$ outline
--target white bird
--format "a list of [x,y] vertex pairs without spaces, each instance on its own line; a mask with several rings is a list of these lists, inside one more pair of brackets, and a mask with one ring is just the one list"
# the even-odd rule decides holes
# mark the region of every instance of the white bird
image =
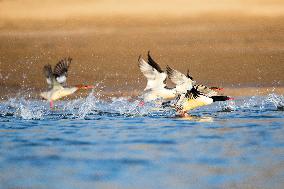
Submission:
[[[175,98],[177,94],[178,88],[171,88],[167,87],[166,83],[167,75],[168,77],[167,72],[163,71],[159,65],[154,61],[150,55],[150,52],[148,52],[148,59],[147,63],[143,58],[142,60],[141,55],[138,60],[138,64],[140,69],[143,74],[147,79],[147,84],[144,90],[143,98],[145,102],[150,101],[152,101],[158,99],[168,100],[173,99]],[[191,84],[189,80],[187,81],[188,87],[189,91],[190,90],[192,86],[192,82]]]
[[79,85],[72,87],[64,87],[66,83],[68,69],[71,63],[72,59],[69,57],[70,58],[65,58],[59,61],[54,68],[53,72],[50,64],[44,66],[43,71],[46,78],[46,80],[49,86],[49,91],[39,93],[41,94],[39,95],[50,102],[50,108],[53,108],[54,104],[53,102],[61,98],[72,94],[78,90],[81,89],[92,89],[95,87],[91,85]]
[[202,85],[195,85],[191,86],[191,88],[186,86],[189,86],[192,80],[192,77],[186,76],[180,72],[169,67],[167,67],[167,71],[168,75],[172,82],[176,84],[176,88],[179,93],[176,98],[173,106],[174,106],[177,112],[183,117],[188,115],[187,111],[203,106],[208,105],[214,103],[212,102],[221,101],[231,100],[234,99],[227,96],[219,96],[217,92],[217,90],[221,90],[220,88],[216,87],[212,87],[210,88],[206,86]]
[[177,85],[175,87],[176,93],[180,94],[186,92],[187,90],[191,90],[193,86],[193,85],[197,82],[192,79],[194,78],[189,75],[189,70],[187,71],[187,75],[185,75],[180,72],[176,70],[171,68],[167,65],[167,74],[169,79],[175,84]]
[[189,70],[187,70],[187,74],[185,75],[182,73],[174,69],[173,69],[167,65],[167,74],[169,79],[176,85],[175,87],[178,94],[180,94],[185,93],[193,88],[198,89],[196,90],[200,91],[208,96],[212,96],[217,95],[217,91],[219,91],[223,90],[223,88],[215,87],[207,87],[201,84],[196,84],[195,85],[196,81],[192,79],[194,78],[189,74]]

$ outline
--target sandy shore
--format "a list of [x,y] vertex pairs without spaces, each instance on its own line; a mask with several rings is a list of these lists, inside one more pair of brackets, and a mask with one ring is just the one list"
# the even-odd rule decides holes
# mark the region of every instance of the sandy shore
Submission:
[[[242,12],[237,10],[229,12],[231,4],[226,3],[211,9],[201,9],[202,4],[196,4],[193,12],[186,14],[187,9],[182,9],[180,13],[168,2],[156,12],[152,8],[148,10],[149,1],[137,8],[137,12],[124,6],[118,8],[111,14],[100,10],[107,6],[114,7],[115,3],[111,4],[99,4],[97,15],[81,13],[88,10],[82,9],[80,13],[72,12],[75,1],[70,4],[66,14],[47,17],[40,15],[36,17],[40,10],[44,13],[44,7],[37,4],[33,6],[42,8],[34,12],[31,7],[14,15],[6,9],[15,7],[20,1],[9,2],[5,0],[0,2],[3,10],[0,15],[0,97],[14,95],[16,91],[26,90],[36,93],[47,88],[42,72],[42,67],[48,63],[55,65],[62,57],[71,56],[74,61],[70,69],[68,84],[73,85],[82,83],[87,84],[103,83],[105,94],[128,94],[141,92],[145,86],[146,82],[137,65],[137,59],[140,54],[145,57],[148,50],[151,50],[152,56],[164,68],[168,65],[185,72],[189,69],[194,79],[203,84],[228,88],[228,93],[234,95],[253,95],[258,89],[260,95],[276,87],[278,93],[283,94],[284,76],[284,16],[279,9],[283,8],[281,1],[265,1],[266,3],[270,2],[269,11],[263,6],[252,6],[254,10],[246,9]],[[248,4],[255,5],[259,2],[250,0]],[[50,9],[51,16],[58,8]],[[73,15],[79,15],[76,19]],[[57,7],[63,6],[64,2]],[[225,7],[226,11],[222,11]]]

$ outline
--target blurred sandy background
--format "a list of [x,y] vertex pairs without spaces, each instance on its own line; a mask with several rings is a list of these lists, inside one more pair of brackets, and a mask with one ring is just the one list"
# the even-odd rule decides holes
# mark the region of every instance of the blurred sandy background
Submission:
[[[56,64],[61,57],[72,56],[74,63],[70,70],[68,84],[72,85],[82,83],[104,83],[106,93],[125,94],[137,93],[145,87],[146,81],[137,66],[137,58],[141,54],[145,57],[149,49],[153,57],[163,67],[167,65],[185,72],[188,68],[196,80],[202,83],[216,86],[229,87],[231,95],[252,95],[256,93],[263,94],[271,91],[275,86],[277,91],[283,94],[284,78],[284,0],[153,0],[60,0],[0,0],[0,97],[14,94],[19,90],[28,90],[36,92],[45,89],[46,85],[42,72],[43,65],[49,63]],[[239,90],[240,86],[246,90]]]

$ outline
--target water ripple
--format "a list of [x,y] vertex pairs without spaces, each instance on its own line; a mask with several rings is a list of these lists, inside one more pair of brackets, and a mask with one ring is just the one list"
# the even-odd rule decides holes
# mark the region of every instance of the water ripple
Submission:
[[272,94],[262,97],[241,97],[232,102],[217,103],[191,111],[191,116],[184,118],[177,118],[173,110],[167,109],[161,109],[155,104],[148,103],[143,107],[138,106],[138,100],[128,98],[114,98],[107,101],[102,100],[91,94],[86,98],[56,102],[56,110],[49,110],[46,101],[30,100],[22,98],[15,98],[0,102],[0,166],[1,172],[6,174],[0,174],[0,185],[4,188],[138,188],[190,188],[194,182],[194,188],[223,188],[227,186],[235,186],[239,183],[248,184],[239,186],[264,186],[268,188],[273,187],[275,183],[279,183],[283,176],[284,128],[284,117],[282,108],[284,96]]

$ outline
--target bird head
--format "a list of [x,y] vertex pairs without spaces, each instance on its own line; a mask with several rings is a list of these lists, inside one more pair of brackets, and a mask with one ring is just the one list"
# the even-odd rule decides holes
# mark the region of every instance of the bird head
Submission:
[[217,87],[213,86],[215,87],[211,87],[209,88],[215,91],[222,91],[223,89],[224,88]]

